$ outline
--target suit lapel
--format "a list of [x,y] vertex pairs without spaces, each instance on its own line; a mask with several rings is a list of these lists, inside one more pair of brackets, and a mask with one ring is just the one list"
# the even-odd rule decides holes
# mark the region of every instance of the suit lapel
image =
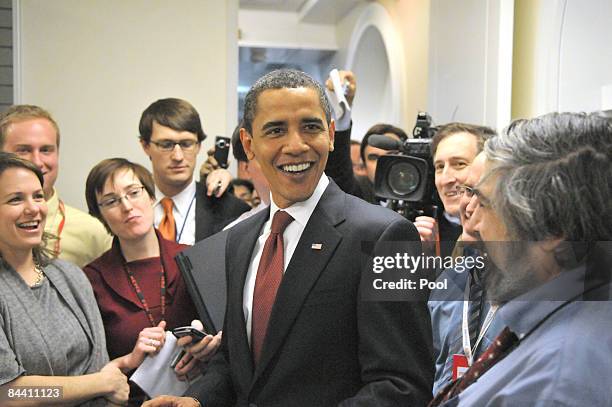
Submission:
[[245,282],[248,271],[253,250],[262,228],[269,216],[269,209],[263,210],[230,230],[230,234],[226,251],[226,259],[228,266],[228,277],[229,287],[227,300],[230,305],[226,308],[232,314],[226,316],[226,320],[230,320],[238,327],[233,331],[237,334],[236,341],[236,347],[231,347],[236,353],[230,357],[237,360],[241,368],[236,370],[236,374],[241,380],[244,388],[248,388],[251,382],[254,369],[252,355],[247,336],[246,325],[243,309],[243,295]]
[[[256,369],[253,386],[275,354],[280,349],[296,318],[305,300],[320,274],[331,258],[342,237],[335,227],[345,219],[344,212],[344,195],[334,183],[330,181],[329,185],[311,216],[297,246],[285,273],[277,294],[270,318],[268,331],[262,351],[261,360]],[[312,244],[320,244],[321,250],[316,250],[312,248]]]
[[206,192],[202,183],[198,182],[196,183],[195,216],[195,241],[197,242],[212,234],[212,230],[211,229],[214,222],[213,211],[209,209],[211,201],[206,195]]

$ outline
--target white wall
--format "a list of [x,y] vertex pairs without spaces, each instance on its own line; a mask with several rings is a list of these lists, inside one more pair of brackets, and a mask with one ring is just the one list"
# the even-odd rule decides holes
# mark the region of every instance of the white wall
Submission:
[[566,4],[561,41],[559,64],[559,100],[558,111],[590,111],[599,110],[603,108],[612,109],[612,105],[602,106],[602,87],[612,84],[612,2],[608,0],[593,0],[583,1],[569,0]]
[[89,169],[103,158],[121,156],[150,166],[138,143],[138,123],[141,112],[152,102],[163,97],[179,97],[190,101],[200,113],[205,131],[208,135],[203,152],[211,145],[216,134],[231,134],[236,117],[237,55],[237,0],[220,1],[212,0],[87,0],[56,0],[50,1],[20,0],[18,15],[21,58],[20,79],[21,83],[21,103],[37,104],[50,110],[58,122],[61,130],[60,173],[56,186],[67,203],[84,209],[84,185]]
[[400,127],[410,134],[417,111],[426,109],[426,99],[427,67],[424,61],[427,55],[429,3],[409,0],[397,1],[388,1],[362,4],[354,9],[337,24],[336,36],[340,48],[332,63],[337,67],[349,68],[355,72],[357,80],[357,92],[354,104],[353,127],[352,138],[360,140],[368,128],[377,123],[382,122],[390,123]]
[[431,4],[429,70],[428,111],[437,124],[455,121],[484,124],[494,127],[502,127],[508,124],[511,109],[512,45],[513,21],[513,0],[433,0]]
[[603,109],[612,109],[612,94],[608,95],[607,101],[602,100],[605,93],[612,90],[612,46],[610,40],[612,36],[612,2],[607,0],[524,0],[516,3],[523,8],[522,13],[530,13],[527,21],[518,21],[523,43],[515,44],[523,49],[516,54],[526,53],[527,58],[514,60],[525,79],[514,83],[516,108],[514,113],[516,117],[532,117],[555,111],[583,111],[587,112]]

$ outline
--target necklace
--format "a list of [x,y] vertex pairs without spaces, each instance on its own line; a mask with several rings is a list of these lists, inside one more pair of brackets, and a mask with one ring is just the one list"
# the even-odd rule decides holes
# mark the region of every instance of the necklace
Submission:
[[41,285],[42,285],[45,276],[44,275],[42,267],[36,259],[34,259],[34,271],[36,272],[37,276],[35,282],[30,286],[33,287],[37,287]]

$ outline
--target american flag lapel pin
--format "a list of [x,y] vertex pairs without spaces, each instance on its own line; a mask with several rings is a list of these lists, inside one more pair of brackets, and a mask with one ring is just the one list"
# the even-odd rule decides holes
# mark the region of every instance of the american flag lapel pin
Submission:
[[314,250],[322,250],[322,244],[320,243],[314,243],[311,245],[311,249]]

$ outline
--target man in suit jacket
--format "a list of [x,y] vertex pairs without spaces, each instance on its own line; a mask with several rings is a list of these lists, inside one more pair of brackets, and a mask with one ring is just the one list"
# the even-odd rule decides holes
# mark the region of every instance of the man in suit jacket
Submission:
[[[244,127],[240,132],[247,157],[257,160],[270,184],[272,199],[270,209],[262,211],[230,229],[227,244],[228,299],[222,344],[202,381],[186,392],[190,397],[159,397],[145,406],[222,406],[234,405],[247,406],[412,405],[425,405],[430,397],[433,369],[429,316],[424,302],[363,301],[361,294],[369,289],[363,283],[362,240],[380,245],[387,241],[405,241],[404,247],[420,247],[418,233],[412,224],[395,213],[346,194],[323,174],[329,151],[333,149],[334,129],[327,100],[320,85],[304,73],[280,69],[257,80],[246,97]],[[282,279],[275,296],[261,348],[252,350],[253,340],[261,337],[254,328],[255,313],[259,308],[256,289],[262,270],[258,270],[265,242],[270,235],[271,219],[283,210],[293,218],[282,234],[283,244]]]
[[139,125],[140,139],[143,150],[149,157],[152,163],[153,174],[156,186],[161,194],[155,204],[155,226],[159,227],[166,216],[163,206],[164,199],[171,198],[174,235],[168,235],[165,230],[160,230],[166,239],[175,240],[180,243],[191,245],[221,230],[227,224],[251,207],[228,193],[218,197],[210,193],[209,188],[201,182],[196,182],[193,178],[197,155],[206,136],[202,128],[200,118],[194,107],[186,101],[173,98],[165,98],[152,103],[142,114]]

